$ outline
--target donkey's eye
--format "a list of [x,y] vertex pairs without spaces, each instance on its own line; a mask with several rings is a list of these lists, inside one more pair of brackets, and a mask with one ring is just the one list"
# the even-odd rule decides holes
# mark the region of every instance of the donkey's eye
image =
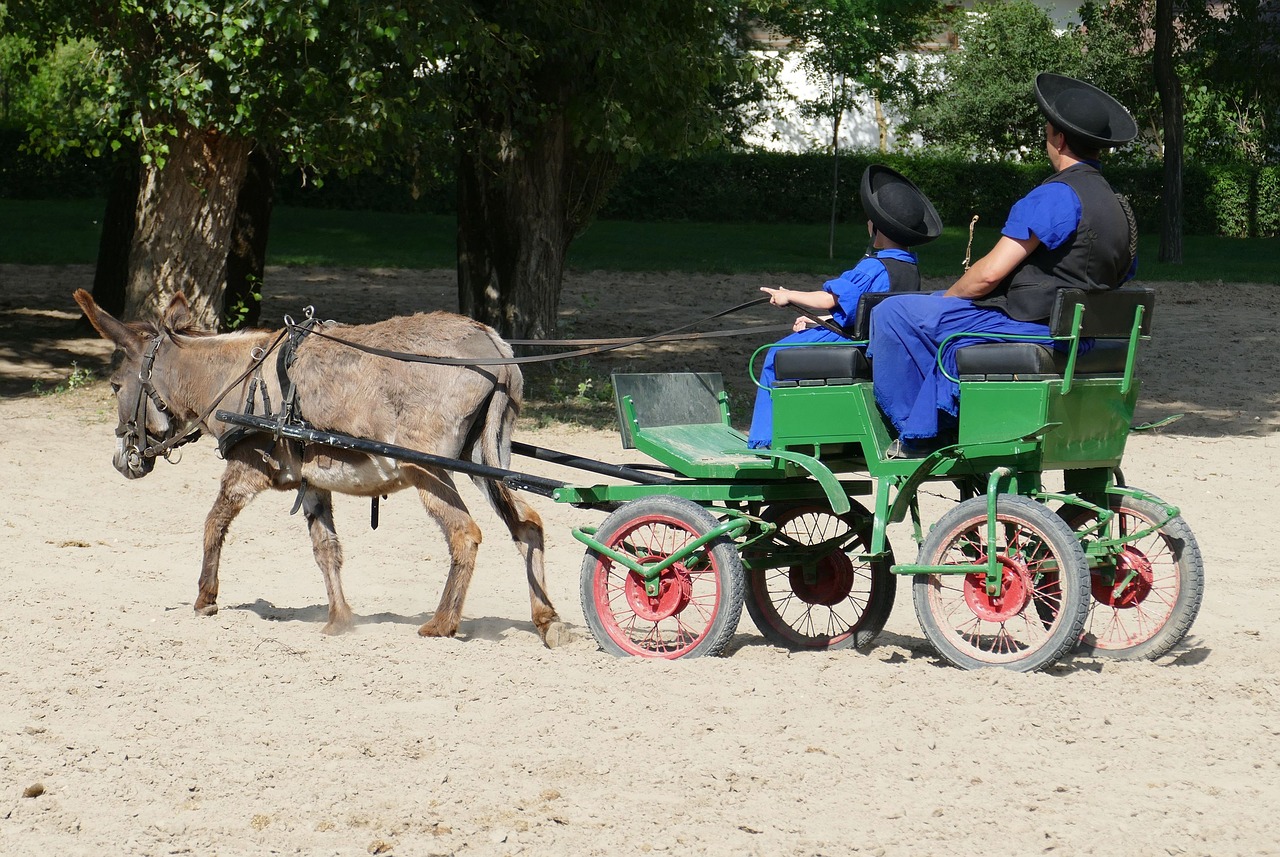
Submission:
[[121,388],[120,384],[111,381],[111,387],[114,394],[118,394]]

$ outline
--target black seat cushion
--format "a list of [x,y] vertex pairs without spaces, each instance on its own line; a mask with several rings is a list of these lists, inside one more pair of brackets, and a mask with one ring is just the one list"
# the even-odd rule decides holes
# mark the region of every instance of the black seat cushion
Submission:
[[800,381],[831,383],[849,383],[857,379],[869,379],[871,375],[870,367],[861,347],[834,345],[824,346],[779,348],[775,357],[775,373],[777,382]]
[[[1014,375],[1063,375],[1069,354],[1035,342],[1002,342],[971,345],[956,349],[957,367],[961,376]],[[1096,342],[1093,348],[1077,358],[1075,372],[1080,375],[1124,373],[1128,342],[1101,340]]]

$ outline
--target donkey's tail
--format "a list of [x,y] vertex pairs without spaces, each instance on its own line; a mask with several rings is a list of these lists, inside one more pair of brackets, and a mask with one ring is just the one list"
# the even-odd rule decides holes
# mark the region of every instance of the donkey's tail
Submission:
[[[498,373],[498,379],[484,406],[471,454],[472,459],[489,466],[509,469],[511,457],[511,441],[523,396],[523,377],[517,365],[502,366],[503,371]],[[510,528],[519,527],[523,515],[517,510],[512,490],[499,481],[476,477],[475,482],[490,504]]]

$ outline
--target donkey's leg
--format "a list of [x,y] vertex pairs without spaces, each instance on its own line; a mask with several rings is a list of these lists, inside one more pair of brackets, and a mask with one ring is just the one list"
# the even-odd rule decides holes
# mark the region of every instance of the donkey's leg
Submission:
[[418,629],[421,636],[450,637],[456,633],[466,595],[474,569],[477,552],[482,539],[482,534],[458,492],[452,478],[443,471],[422,471],[420,477],[414,481],[426,510],[439,524],[447,541],[450,554],[450,568],[440,602],[432,618]]
[[530,593],[532,620],[546,646],[552,649],[573,639],[567,626],[561,622],[547,592],[544,571],[544,528],[540,517],[533,508],[500,483],[477,479],[476,482],[507,526],[524,560]]
[[340,575],[343,558],[341,546],[337,537],[332,514],[332,496],[330,492],[309,487],[304,491],[302,507],[312,541],[314,557],[323,575],[328,597],[328,620],[321,632],[331,635],[342,633],[352,626],[351,612],[343,593]]
[[248,503],[258,494],[270,487],[269,479],[264,472],[243,461],[229,460],[222,476],[219,493],[206,519],[202,568],[198,583],[198,593],[194,608],[196,613],[206,616],[217,614],[218,577],[221,551],[230,524]]

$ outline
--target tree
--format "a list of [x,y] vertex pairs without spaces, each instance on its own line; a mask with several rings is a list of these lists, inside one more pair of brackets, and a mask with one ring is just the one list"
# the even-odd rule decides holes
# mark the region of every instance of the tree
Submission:
[[1038,72],[1051,71],[1098,83],[1127,106],[1142,126],[1153,130],[1159,115],[1150,76],[1149,45],[1143,42],[1145,19],[1140,15],[1143,1],[1087,2],[1080,7],[1081,26],[1058,28],[1045,9],[1028,0],[1000,0],[982,3],[969,10],[957,10],[952,21],[959,47],[938,57],[917,58],[912,70],[922,78],[921,95],[901,105],[908,116],[906,128],[919,132],[927,144],[982,157],[1017,160],[1028,154],[1038,157],[1042,149],[1042,120],[1032,92],[1032,82]]
[[926,57],[913,59],[912,69],[921,79],[921,94],[903,104],[907,119],[905,129],[918,132],[927,144],[998,159],[1017,159],[1023,152],[1040,150],[1042,125],[1031,87],[1036,73],[1047,70],[1064,71],[1072,66],[1072,46],[1059,36],[1046,11],[1029,0],[980,3],[971,10],[957,10],[951,20],[960,48],[943,53],[940,58]]
[[27,36],[50,52],[67,45],[89,45],[82,76],[67,76],[82,87],[62,97],[69,110],[50,113],[36,139],[51,152],[79,146],[92,155],[135,145],[142,163],[126,290],[125,317],[152,318],[167,305],[169,293],[185,292],[197,321],[212,326],[221,321],[228,254],[237,204],[253,151],[278,152],[290,161],[336,167],[372,158],[370,140],[397,130],[419,57],[402,55],[400,35],[411,19],[403,4],[332,0],[241,0],[237,2],[106,0],[31,0],[8,11]]
[[901,53],[928,36],[936,25],[940,8],[938,0],[785,0],[768,12],[764,21],[802,47],[801,64],[810,83],[817,89],[818,97],[799,106],[806,114],[831,118],[833,166],[831,228],[828,254],[833,256],[839,170],[839,136],[842,116],[869,96],[879,105],[882,98],[898,99],[914,91],[914,76],[902,73]]
[[1174,51],[1175,38],[1173,0],[1156,0],[1155,25],[1155,46],[1153,54],[1153,71],[1163,110],[1163,161],[1164,182],[1161,239],[1158,259],[1163,262],[1182,263],[1182,203],[1183,109],[1182,86],[1175,66]]
[[734,37],[744,25],[737,3],[726,0],[652,0],[642,3],[620,3],[615,0],[530,0],[524,3],[478,0],[469,6],[480,26],[447,57],[440,70],[452,116],[457,157],[459,298],[462,311],[513,337],[543,337],[555,329],[566,252],[572,240],[589,223],[619,171],[645,157],[680,153],[708,146],[725,134],[727,114],[752,81],[753,63]]

